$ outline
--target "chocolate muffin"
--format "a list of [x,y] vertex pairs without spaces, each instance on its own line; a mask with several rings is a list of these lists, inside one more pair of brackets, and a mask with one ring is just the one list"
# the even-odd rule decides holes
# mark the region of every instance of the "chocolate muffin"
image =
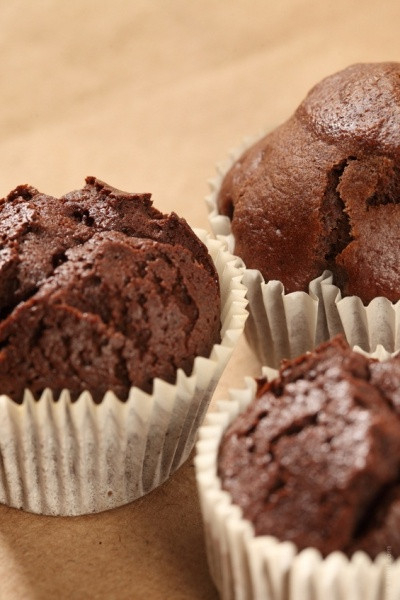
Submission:
[[149,194],[129,194],[115,189],[92,177],[88,177],[84,188],[66,195],[59,199],[42,194],[30,186],[19,186],[0,202],[0,390],[18,402],[22,400],[24,389],[28,387],[36,397],[48,386],[56,396],[66,387],[74,399],[86,388],[98,403],[109,389],[125,400],[132,385],[151,392],[155,376],[174,383],[179,367],[189,374],[196,356],[209,356],[213,344],[220,342],[220,297],[218,277],[208,251],[183,219],[174,214],[164,215],[153,207]]
[[400,251],[398,242],[400,237],[400,63],[356,64],[325,79],[315,86],[288,121],[267,135],[244,153],[225,176],[218,197],[218,212],[231,218],[235,243],[235,253],[242,257],[247,267],[259,270],[266,280],[280,280],[287,291],[308,290],[308,283],[327,269],[333,272],[335,282],[345,295],[358,295],[365,304],[378,296],[383,296],[394,302],[400,298]]
[[350,555],[357,550],[363,550],[373,557],[389,548],[393,557],[400,556],[400,404],[399,399],[400,357],[381,364],[350,350],[343,338],[337,337],[308,354],[284,363],[277,378],[269,383],[260,380],[256,399],[227,429],[220,445],[218,469],[223,488],[231,494],[233,502],[242,508],[244,517],[253,523],[256,535],[273,535],[282,541],[291,540],[299,548],[316,547],[324,556],[337,549]]

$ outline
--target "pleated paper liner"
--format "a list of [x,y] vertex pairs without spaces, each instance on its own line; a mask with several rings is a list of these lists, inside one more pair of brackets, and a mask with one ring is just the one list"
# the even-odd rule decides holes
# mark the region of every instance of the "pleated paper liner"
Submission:
[[[324,559],[316,549],[308,548],[299,553],[292,542],[281,542],[271,536],[255,536],[252,524],[242,517],[241,509],[232,503],[230,494],[222,489],[217,473],[218,448],[224,431],[239,413],[243,412],[254,397],[256,390],[255,380],[247,377],[245,389],[230,391],[230,400],[217,402],[216,410],[208,413],[204,425],[200,428],[195,462],[197,482],[204,525],[208,562],[212,577],[223,600],[400,600],[400,559],[394,560],[388,547],[373,561],[365,552],[357,552],[350,558],[339,552],[333,552]],[[390,355],[381,346],[373,356],[380,359],[387,359]],[[272,370],[263,370],[271,378],[277,374]]]
[[[333,284],[332,274],[327,270],[319,277],[310,282],[308,292],[296,292],[285,294],[283,283],[273,280],[266,282],[258,270],[246,269],[243,281],[248,290],[249,316],[245,326],[245,332],[248,342],[257,355],[261,363],[277,368],[282,358],[294,358],[339,333],[343,333],[351,346],[359,346],[367,352],[373,352],[380,343],[390,352],[400,349],[400,300],[394,304],[385,298],[377,297],[366,307],[357,296],[343,298],[340,289]],[[235,242],[229,218],[218,214],[217,197],[224,176],[237,159],[262,136],[255,137],[246,139],[236,150],[231,152],[229,159],[217,166],[217,176],[210,181],[211,193],[206,199],[209,211],[209,220],[213,231],[217,238],[226,242],[230,251],[234,253]]]
[[197,430],[204,418],[210,399],[235,345],[242,332],[247,315],[245,289],[241,282],[243,271],[238,260],[228,252],[224,243],[213,239],[203,230],[195,230],[196,234],[206,244],[216,266],[220,280],[222,305],[221,324],[221,343],[214,346],[208,358],[196,357],[192,373],[188,376],[179,369],[175,386],[155,378],[153,393],[149,394],[133,387],[126,402],[120,402],[112,392],[107,392],[101,404],[95,404],[88,392],[84,392],[76,402],[71,402],[68,391],[64,391],[56,402],[50,390],[46,390],[36,402],[28,390],[21,405],[17,404],[5,395],[0,396],[0,503],[36,513],[54,515],[77,515],[107,510],[127,503],[142,496],[161,484],[187,459],[194,445]]

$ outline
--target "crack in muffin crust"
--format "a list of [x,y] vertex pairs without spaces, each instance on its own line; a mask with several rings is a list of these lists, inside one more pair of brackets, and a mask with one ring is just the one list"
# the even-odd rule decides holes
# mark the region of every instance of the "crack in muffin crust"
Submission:
[[309,283],[328,269],[333,273],[334,282],[345,296],[357,295],[365,305],[378,296],[383,296],[396,303],[400,296],[400,137],[400,62],[356,64],[323,80],[312,89],[291,118],[245,151],[226,174],[219,189],[217,204],[220,214],[230,217],[236,252],[248,268],[259,270],[266,281],[280,280],[288,293],[299,290],[308,291]]

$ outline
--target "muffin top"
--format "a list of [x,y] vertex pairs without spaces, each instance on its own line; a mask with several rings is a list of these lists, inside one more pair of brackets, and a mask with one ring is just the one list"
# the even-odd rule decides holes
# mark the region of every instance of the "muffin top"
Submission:
[[233,502],[242,508],[244,517],[253,522],[256,535],[273,535],[280,539],[293,541],[298,548],[315,547],[324,555],[339,549],[349,555],[358,550],[365,550],[372,558],[390,546],[392,556],[400,556],[400,357],[381,364],[350,350],[342,338],[338,337],[297,359],[284,362],[277,378],[270,382],[260,381],[256,398],[225,432],[219,451],[218,468],[223,488],[231,494]]
[[84,188],[57,199],[40,193],[30,186],[19,186],[0,202],[0,390],[18,402],[22,400],[24,388],[29,388],[36,397],[48,386],[57,395],[66,387],[74,399],[85,389],[89,390],[96,401],[100,401],[107,390],[112,390],[122,399],[126,399],[131,385],[150,392],[155,376],[174,383],[178,367],[190,374],[196,355],[208,356],[213,345],[220,341],[220,295],[217,273],[206,248],[183,219],[173,214],[165,216],[153,207],[149,194],[126,194],[92,177],[88,177]]
[[327,269],[333,272],[335,282],[346,295],[358,295],[365,304],[377,296],[384,296],[394,302],[400,298],[400,149],[400,63],[355,64],[323,80],[312,89],[290,119],[246,151],[232,167],[225,177],[218,196],[219,212],[231,218],[236,253],[242,257],[248,268],[259,269],[266,280],[282,280],[286,291],[307,290],[309,282]]

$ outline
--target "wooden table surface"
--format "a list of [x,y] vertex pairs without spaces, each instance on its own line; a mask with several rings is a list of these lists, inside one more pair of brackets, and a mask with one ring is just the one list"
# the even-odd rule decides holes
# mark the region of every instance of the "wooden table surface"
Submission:
[[[164,212],[176,211],[194,226],[208,228],[207,213],[203,199],[215,165],[245,136],[275,125],[288,117],[314,82],[356,61],[400,60],[400,3],[396,0],[317,0],[203,0],[197,3],[186,0],[86,0],[0,1],[0,173],[0,197],[20,183],[30,183],[43,192],[57,195],[81,187],[85,176],[92,174],[126,191],[152,191],[155,205]],[[0,600],[73,599],[175,599],[212,600],[218,597],[207,571],[200,514],[195,490],[193,462],[189,460],[166,484],[138,502],[106,513],[76,518],[51,518],[32,515],[0,506]],[[215,393],[215,398],[224,397],[228,386],[241,387],[244,374],[258,375],[259,366],[242,339]]]

